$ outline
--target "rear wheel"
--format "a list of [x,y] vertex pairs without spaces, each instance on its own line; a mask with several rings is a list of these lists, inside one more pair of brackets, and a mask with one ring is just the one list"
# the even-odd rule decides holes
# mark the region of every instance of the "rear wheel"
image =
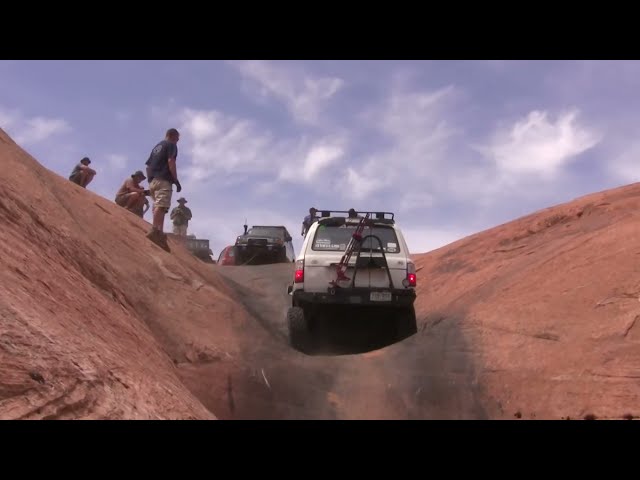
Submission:
[[410,307],[404,307],[397,310],[397,314],[395,316],[397,340],[399,341],[409,337],[417,333],[417,325],[415,308],[412,304]]
[[302,352],[307,352],[311,347],[311,335],[309,321],[308,317],[305,312],[301,307],[295,306],[287,309],[287,322],[289,334],[289,342],[292,347]]

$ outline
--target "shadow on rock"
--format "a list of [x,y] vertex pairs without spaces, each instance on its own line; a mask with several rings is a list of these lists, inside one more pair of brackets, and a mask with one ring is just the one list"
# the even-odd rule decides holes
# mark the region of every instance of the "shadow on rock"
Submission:
[[484,401],[482,387],[478,380],[479,365],[477,364],[478,356],[468,337],[463,332],[464,312],[432,312],[418,322],[418,333],[401,345],[402,348],[393,349],[385,359],[385,365],[394,372],[393,384],[398,390],[403,392],[407,419],[488,419],[489,415]]
[[417,333],[417,326],[415,312],[411,309],[402,310],[370,307],[325,306],[306,313],[309,317],[305,341],[303,346],[295,346],[297,350],[308,355],[345,355],[360,354],[383,348],[398,343]]

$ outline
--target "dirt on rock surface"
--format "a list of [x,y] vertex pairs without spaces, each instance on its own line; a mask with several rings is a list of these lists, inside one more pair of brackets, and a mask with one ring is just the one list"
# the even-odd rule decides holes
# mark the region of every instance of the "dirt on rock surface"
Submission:
[[314,357],[290,349],[285,329],[286,287],[293,275],[292,264],[229,267],[202,263],[171,238],[168,253],[145,238],[150,224],[103,198],[44,168],[0,130],[0,159],[6,173],[0,191],[0,419],[124,418],[259,419],[485,419],[637,418],[640,395],[640,267],[640,239],[636,225],[640,208],[640,186],[633,185],[589,196],[539,212],[467,238],[427,254],[415,255],[418,271],[418,333],[397,343],[374,345],[388,330],[388,320],[366,317],[335,321],[350,328],[334,338],[345,341]]

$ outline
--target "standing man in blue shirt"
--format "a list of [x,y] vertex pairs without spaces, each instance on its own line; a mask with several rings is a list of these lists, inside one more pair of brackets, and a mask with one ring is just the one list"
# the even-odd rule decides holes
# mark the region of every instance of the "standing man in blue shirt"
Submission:
[[146,163],[150,194],[154,202],[153,213],[153,226],[147,237],[166,250],[169,250],[165,234],[163,230],[165,216],[170,209],[173,183],[177,187],[176,192],[181,192],[181,186],[178,180],[176,161],[178,153],[177,145],[180,135],[174,127],[166,131],[165,139],[159,142],[153,149]]

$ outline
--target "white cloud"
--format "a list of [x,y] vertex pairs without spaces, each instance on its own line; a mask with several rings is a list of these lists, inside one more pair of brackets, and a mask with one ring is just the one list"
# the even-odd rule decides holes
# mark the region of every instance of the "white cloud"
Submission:
[[178,128],[181,132],[181,146],[186,145],[190,163],[184,172],[191,181],[203,181],[221,174],[234,174],[238,175],[259,173],[274,168],[270,161],[279,154],[284,153],[285,149],[267,132],[260,130],[251,120],[237,119],[217,111],[208,111],[185,108],[177,116],[180,124]]
[[126,156],[121,154],[108,154],[106,157],[107,163],[108,161],[109,167],[113,170],[123,170],[127,165],[128,160]]
[[[439,130],[440,134],[446,133],[445,123],[441,117],[443,102],[452,96],[455,91],[452,85],[432,92],[412,92],[394,91],[384,106],[383,110],[379,116],[379,124],[383,133],[387,133],[395,138],[406,140],[411,139],[419,144],[423,142],[425,138],[433,138],[432,129]],[[419,133],[415,138],[413,133]]]
[[[458,200],[463,201],[471,202],[474,207],[486,208],[491,206],[507,191],[507,187],[514,187],[513,183],[505,184],[505,177],[497,172],[495,166],[489,163],[479,163],[471,167],[454,171],[453,174],[447,176],[443,186],[449,196]],[[521,189],[518,194],[522,193]]]
[[343,188],[344,196],[348,199],[358,201],[363,201],[379,190],[387,185],[388,176],[381,170],[379,175],[367,171],[363,172],[356,168],[348,167],[343,181],[344,189]]
[[610,173],[616,180],[626,184],[640,181],[640,142],[634,142],[627,149],[612,160],[608,165],[608,169]]
[[279,65],[266,61],[253,61],[229,62],[238,70],[243,77],[257,83],[259,87],[259,94],[263,97],[272,96],[283,102],[296,120],[303,123],[313,124],[318,121],[325,103],[330,99],[343,87],[345,82],[341,78],[331,77],[313,77],[306,74],[300,69],[290,66]]
[[478,148],[482,153],[493,160],[500,171],[507,175],[538,174],[548,178],[556,174],[566,165],[580,154],[590,149],[600,142],[602,137],[597,133],[577,123],[578,110],[567,111],[558,115],[555,122],[549,119],[548,111],[531,111],[525,118],[519,120],[510,128],[498,130],[488,146]]
[[342,184],[349,197],[355,200],[363,200],[382,189],[392,189],[394,198],[400,199],[407,188],[424,188],[424,182],[432,182],[439,177],[437,172],[450,165],[447,155],[452,140],[460,131],[452,126],[450,104],[458,98],[458,91],[451,86],[431,92],[421,92],[407,91],[404,87],[392,89],[391,95],[382,103],[364,112],[360,117],[360,123],[375,129],[388,144],[388,146],[364,158],[360,163],[349,168]]
[[[290,193],[282,185],[283,181],[304,188],[305,204],[331,202],[361,209],[401,211],[406,219],[415,218],[423,210],[435,206],[471,201],[478,212],[473,218],[481,218],[510,192],[526,197],[526,186],[535,180],[519,162],[523,156],[539,168],[536,158],[542,154],[542,165],[552,169],[561,167],[570,159],[596,144],[600,137],[578,123],[576,111],[567,112],[552,120],[545,112],[533,112],[507,128],[498,128],[483,151],[488,157],[477,154],[462,137],[456,105],[465,94],[451,85],[431,91],[409,89],[406,84],[392,86],[389,95],[356,117],[354,125],[349,119],[336,120],[334,131],[317,135],[307,130],[282,136],[250,119],[240,118],[215,110],[178,108],[176,104],[154,109],[154,114],[177,119],[176,125],[182,133],[180,147],[182,161],[179,168],[184,190],[196,199],[217,189],[241,184],[251,190],[236,189],[239,195],[250,194],[285,202]],[[412,234],[411,251],[427,251],[455,240],[462,235],[458,231],[416,229]],[[238,229],[218,231],[221,238],[236,237],[242,222],[236,218]],[[243,216],[235,202],[229,212]],[[368,139],[374,139],[370,144],[357,144]],[[506,161],[517,154],[517,161]]]
[[[459,92],[450,86],[434,91],[411,91],[402,86],[393,88],[389,96],[354,119],[340,119],[334,122],[330,134],[318,134],[308,131],[281,137],[250,119],[237,118],[219,111],[176,107],[175,103],[165,108],[153,108],[154,117],[178,118],[178,128],[183,133],[179,146],[182,158],[179,175],[193,188],[229,186],[253,179],[252,192],[267,196],[279,192],[278,187],[282,182],[305,186],[308,190],[342,203],[368,203],[365,208],[373,208],[372,201],[382,208],[428,207],[434,200],[431,196],[407,196],[407,192],[423,191],[431,183],[440,181],[437,175],[450,164],[447,154],[453,136],[458,133],[451,118],[450,103],[459,98]],[[291,78],[276,69],[276,79],[269,77],[265,79],[268,90],[283,93]],[[259,72],[271,72],[271,64],[249,62],[241,65]],[[312,81],[306,87],[316,98],[329,97],[335,89],[328,89],[321,95]],[[375,141],[373,153],[367,155],[368,144],[356,144],[356,140],[365,140],[373,134]],[[361,153],[356,157],[352,151],[356,146]],[[385,202],[391,195],[393,206]]]
[[435,204],[435,199],[433,195],[429,193],[425,192],[417,191],[411,191],[403,195],[400,205],[400,210],[406,212],[414,210],[422,210],[431,207]]
[[329,168],[336,164],[345,152],[344,147],[340,141],[321,140],[309,148],[308,152],[301,162],[295,161],[283,166],[279,178],[293,182],[304,182],[311,183],[318,180],[322,180],[333,176]]
[[0,128],[1,128],[6,131],[12,124],[14,124],[16,117],[15,113],[14,113],[0,109]]
[[[230,116],[215,110],[200,110],[185,108],[172,115],[180,120],[178,129],[182,132],[180,147],[180,152],[186,152],[187,162],[181,163],[179,176],[193,187],[212,182],[219,186],[227,186],[253,178],[259,177],[259,181],[254,184],[252,191],[269,195],[282,182],[303,183],[321,188],[317,182],[318,178],[329,181],[342,173],[334,168],[346,151],[346,139],[339,136],[326,137],[313,140],[306,136],[290,137],[277,137],[269,131],[261,128],[254,121]],[[322,188],[326,191],[326,181]]]
[[54,135],[71,132],[71,127],[64,119],[56,118],[34,117],[25,121],[23,126],[16,135],[16,142],[23,145],[31,145],[42,141]]
[[61,118],[53,118],[38,116],[27,118],[18,110],[8,110],[0,108],[0,125],[13,139],[18,144],[23,147],[31,146],[41,142],[53,136],[70,132],[72,130],[67,121]]
[[314,146],[309,152],[305,160],[302,175],[305,180],[310,180],[317,174],[330,165],[336,162],[344,153],[341,147],[328,145]]

